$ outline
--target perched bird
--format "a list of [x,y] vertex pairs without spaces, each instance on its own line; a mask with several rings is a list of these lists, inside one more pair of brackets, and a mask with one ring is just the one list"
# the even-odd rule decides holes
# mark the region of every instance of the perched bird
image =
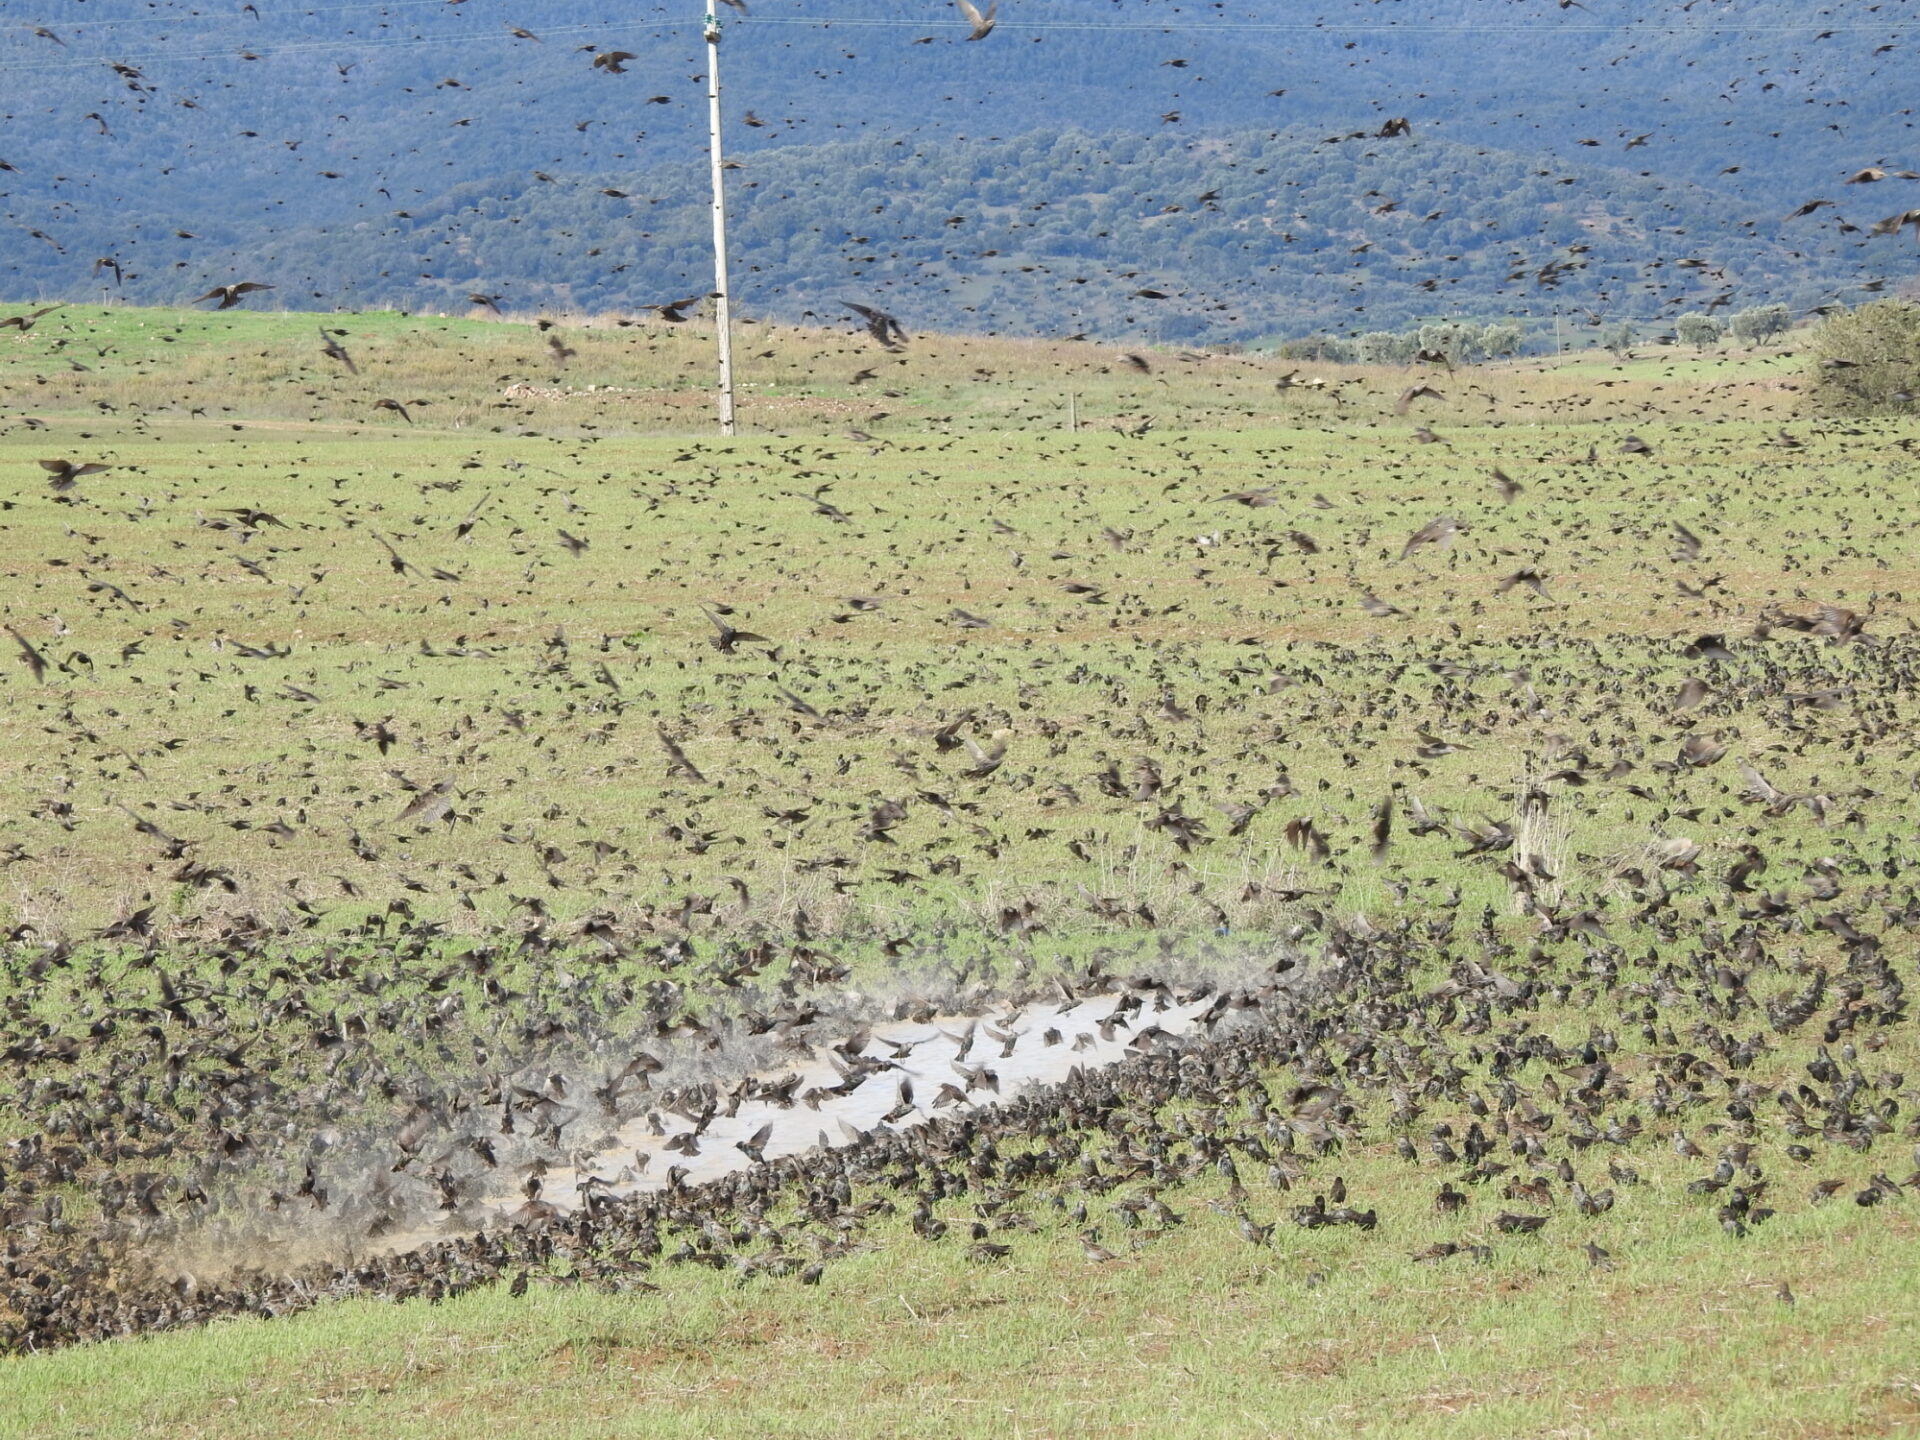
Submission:
[[1535,1234],[1545,1227],[1549,1217],[1545,1216],[1502,1211],[1495,1217],[1494,1226],[1505,1234]]

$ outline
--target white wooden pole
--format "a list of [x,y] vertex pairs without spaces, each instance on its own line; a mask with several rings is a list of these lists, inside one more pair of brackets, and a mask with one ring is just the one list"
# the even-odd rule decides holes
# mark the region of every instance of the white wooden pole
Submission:
[[705,38],[709,47],[708,82],[713,227],[715,260],[715,309],[719,378],[719,422],[722,435],[731,436],[736,432],[732,357],[721,116],[721,87],[719,67],[721,27],[711,8],[705,16]]

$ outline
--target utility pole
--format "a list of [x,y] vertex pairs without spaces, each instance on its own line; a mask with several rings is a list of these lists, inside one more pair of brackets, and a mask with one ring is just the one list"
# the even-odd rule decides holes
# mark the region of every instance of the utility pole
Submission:
[[730,311],[722,139],[719,66],[721,27],[711,7],[705,17],[705,36],[709,53],[708,78],[712,204],[715,262],[715,309],[719,378],[719,420],[722,435],[735,435],[735,416],[731,342]]

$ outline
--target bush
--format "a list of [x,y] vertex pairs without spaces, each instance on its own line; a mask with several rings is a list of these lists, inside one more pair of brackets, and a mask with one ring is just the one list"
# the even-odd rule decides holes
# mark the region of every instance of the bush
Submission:
[[1487,325],[1480,335],[1479,346],[1490,357],[1510,356],[1517,353],[1525,342],[1525,334],[1519,326],[1510,322],[1495,322]]
[[1713,317],[1699,312],[1692,312],[1678,317],[1675,322],[1675,331],[1680,342],[1704,351],[1717,343],[1722,335],[1720,324]]
[[1480,357],[1480,331],[1478,327],[1468,327],[1454,322],[1443,322],[1423,325],[1416,332],[1419,351],[1444,355],[1449,363],[1466,363]]
[[1486,324],[1450,321],[1426,324],[1403,332],[1373,331],[1350,338],[1316,335],[1287,340],[1278,347],[1278,357],[1285,360],[1308,360],[1379,365],[1410,365],[1421,350],[1445,355],[1451,365],[1518,353],[1526,346],[1527,334],[1516,322],[1502,321]]
[[1377,331],[1360,335],[1355,342],[1355,353],[1360,363],[1376,365],[1409,365],[1419,345],[1417,333],[1399,334],[1393,332]]
[[1620,321],[1603,329],[1600,334],[1600,343],[1616,356],[1624,357],[1630,349],[1636,338],[1636,329],[1630,321]]
[[1786,304],[1772,304],[1748,309],[1735,313],[1729,320],[1728,333],[1750,345],[1756,345],[1776,335],[1784,333],[1791,327],[1791,316]]
[[1815,408],[1826,413],[1859,415],[1915,412],[1920,389],[1920,304],[1897,300],[1883,300],[1830,316],[1815,333],[1810,346],[1815,359],[1810,398]]
[[1336,336],[1318,335],[1287,340],[1279,346],[1277,353],[1281,360],[1343,363],[1350,363],[1354,358],[1354,348],[1351,342]]

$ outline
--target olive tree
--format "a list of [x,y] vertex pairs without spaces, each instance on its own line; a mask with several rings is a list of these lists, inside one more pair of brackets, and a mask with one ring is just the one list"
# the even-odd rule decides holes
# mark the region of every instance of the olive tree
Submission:
[[1636,337],[1636,329],[1631,322],[1623,320],[1607,327],[1600,332],[1600,342],[1605,348],[1617,356],[1623,356],[1631,349]]
[[1418,335],[1383,331],[1367,332],[1357,338],[1355,344],[1356,357],[1363,363],[1381,365],[1404,365],[1410,363],[1418,346]]
[[1920,304],[1899,300],[1882,300],[1829,316],[1813,335],[1810,347],[1815,360],[1808,400],[1815,409],[1828,413],[1860,415],[1915,412],[1920,394]]
[[1525,340],[1525,336],[1520,326],[1511,322],[1494,322],[1487,325],[1479,336],[1479,346],[1488,357],[1500,357],[1513,355],[1519,351]]
[[1676,335],[1681,343],[1694,346],[1697,350],[1704,351],[1716,345],[1722,336],[1721,325],[1713,317],[1700,312],[1691,312],[1678,317],[1675,322]]
[[1750,345],[1757,345],[1774,336],[1785,333],[1791,326],[1791,314],[1785,304],[1772,304],[1739,311],[1729,319],[1728,333]]

